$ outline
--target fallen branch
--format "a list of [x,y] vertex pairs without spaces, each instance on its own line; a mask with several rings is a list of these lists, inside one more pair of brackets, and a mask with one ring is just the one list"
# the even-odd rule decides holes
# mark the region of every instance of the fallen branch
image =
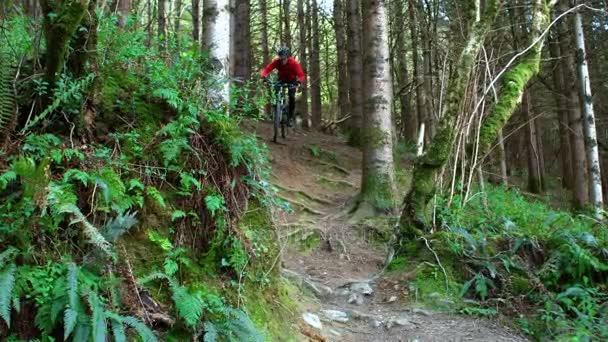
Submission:
[[439,267],[441,268],[445,278],[446,295],[448,293],[449,289],[449,282],[446,270],[445,269],[441,263],[441,262],[437,254],[436,253],[430,246],[427,239],[424,237],[421,238],[424,240],[426,246],[433,254],[434,255]]

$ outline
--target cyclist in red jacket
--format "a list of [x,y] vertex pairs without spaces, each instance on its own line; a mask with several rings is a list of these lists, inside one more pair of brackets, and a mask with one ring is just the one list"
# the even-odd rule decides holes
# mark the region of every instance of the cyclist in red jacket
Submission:
[[295,107],[295,95],[297,87],[302,83],[305,82],[306,77],[299,63],[292,57],[291,58],[289,49],[285,47],[282,47],[277,50],[278,57],[271,62],[262,70],[261,75],[265,82],[267,82],[267,77],[274,69],[278,69],[278,80],[283,83],[293,84],[295,86],[289,88],[288,92],[289,96],[288,127],[292,127],[293,116]]

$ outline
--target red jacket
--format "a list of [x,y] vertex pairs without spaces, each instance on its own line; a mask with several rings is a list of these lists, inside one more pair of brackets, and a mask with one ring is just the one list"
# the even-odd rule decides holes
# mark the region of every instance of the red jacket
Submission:
[[293,57],[289,57],[286,64],[282,66],[280,59],[278,58],[275,59],[262,70],[261,75],[263,77],[265,77],[276,68],[278,71],[278,77],[280,81],[286,82],[290,82],[294,81],[298,78],[303,84],[305,81],[305,75],[300,65]]

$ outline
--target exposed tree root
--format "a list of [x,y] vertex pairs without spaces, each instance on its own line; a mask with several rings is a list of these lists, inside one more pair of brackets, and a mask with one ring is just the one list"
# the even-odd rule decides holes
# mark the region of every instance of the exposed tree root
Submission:
[[328,167],[341,173],[347,176],[351,174],[350,170],[336,164],[328,162],[323,160],[317,159],[306,159],[306,161],[324,166]]
[[295,194],[296,196],[298,195],[303,197],[310,201],[316,202],[320,204],[326,205],[330,205],[334,204],[331,201],[314,196],[302,190],[294,189],[277,183],[273,183],[276,187],[283,191]]

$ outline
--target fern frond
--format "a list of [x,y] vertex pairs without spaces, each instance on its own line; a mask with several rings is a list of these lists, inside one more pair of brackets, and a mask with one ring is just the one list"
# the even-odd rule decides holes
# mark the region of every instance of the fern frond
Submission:
[[179,316],[183,318],[187,325],[194,328],[200,320],[204,309],[204,304],[201,298],[196,294],[191,294],[188,289],[173,282],[172,287],[172,291],[173,293],[172,298],[177,309]]
[[79,181],[84,185],[86,186],[92,177],[87,173],[83,171],[76,169],[70,169],[64,173],[64,175],[63,179],[65,183],[69,182],[70,179],[75,179]]
[[122,318],[123,323],[135,329],[144,342],[157,342],[157,339],[153,332],[146,325],[141,322],[136,318],[131,316],[127,316]]
[[136,219],[137,211],[131,213],[129,212],[122,214],[117,215],[116,217],[108,221],[102,230],[101,233],[109,242],[113,242],[117,240],[125,233],[138,223],[138,220]]
[[147,186],[146,188],[146,192],[148,196],[157,202],[161,207],[162,208],[166,208],[166,204],[164,198],[158,189],[152,186]]
[[102,304],[96,294],[92,291],[90,291],[87,296],[89,304],[92,314],[91,319],[91,323],[93,335],[93,342],[105,342],[107,333],[107,327],[105,317],[104,309]]
[[15,109],[16,105],[15,95],[13,87],[13,80],[15,73],[15,68],[12,64],[12,58],[9,58],[7,53],[0,51],[0,132],[2,134],[12,120],[14,120],[16,113]]
[[76,325],[77,321],[78,315],[77,311],[71,308],[67,308],[64,312],[64,340],[68,340],[67,339],[73,331]]
[[11,264],[0,272],[0,316],[6,323],[9,328],[10,326],[10,313],[11,305],[12,293],[15,283],[15,273],[17,268],[15,264]]
[[212,342],[216,342],[217,341],[219,336],[218,331],[218,330],[215,325],[211,322],[205,322],[204,325],[205,332],[204,337],[204,341]]
[[0,254],[0,269],[2,269],[8,262],[12,262],[14,259],[18,251],[17,249],[11,246],[8,247],[8,248],[1,253]]
[[6,188],[10,182],[15,181],[17,177],[17,174],[12,170],[7,170],[7,171],[1,174],[0,175],[0,190],[2,190],[6,189]]
[[228,324],[230,332],[237,336],[238,340],[244,341],[261,342],[265,341],[264,337],[257,329],[254,324],[249,317],[244,311],[235,309],[228,306],[225,311],[228,313]]
[[117,342],[127,342],[127,340],[123,324],[122,316],[118,319],[111,317],[106,312],[106,317],[110,318],[112,326],[112,332],[114,337],[114,341]]
[[84,78],[73,82],[69,88],[63,91],[59,92],[55,92],[56,95],[52,102],[45,110],[30,121],[27,124],[20,132],[20,134],[24,134],[28,132],[32,127],[36,125],[43,120],[50,114],[58,109],[62,104],[67,102],[71,98],[73,98],[84,90],[90,85],[92,84],[95,78],[95,74],[91,73]]

